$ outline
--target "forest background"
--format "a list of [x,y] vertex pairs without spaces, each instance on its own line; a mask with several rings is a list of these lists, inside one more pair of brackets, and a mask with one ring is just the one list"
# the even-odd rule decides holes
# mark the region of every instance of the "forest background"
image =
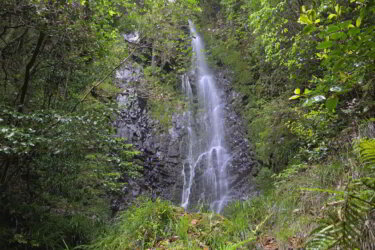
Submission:
[[[99,249],[114,249],[155,247],[178,234],[178,241],[167,241],[169,248],[207,246],[215,249],[251,247],[270,237],[281,246],[297,244],[324,249],[337,246],[362,249],[374,247],[375,159],[374,97],[375,45],[375,3],[369,0],[261,0],[255,1],[233,0],[186,0],[176,1],[150,0],[103,0],[97,1],[79,0],[1,0],[0,21],[0,88],[0,233],[2,249],[70,249],[77,246]],[[112,124],[121,108],[116,103],[116,95],[122,91],[113,80],[114,71],[125,63],[137,63],[143,66],[145,78],[141,91],[149,97],[149,108],[164,129],[169,126],[171,116],[184,100],[178,90],[179,76],[189,68],[191,60],[190,38],[187,29],[188,18],[195,21],[207,44],[207,56],[212,67],[218,71],[228,71],[232,78],[234,87],[242,96],[240,113],[246,122],[249,139],[262,166],[255,181],[261,194],[247,201],[235,202],[225,210],[224,217],[216,217],[217,231],[213,230],[207,214],[176,216],[182,212],[164,201],[141,200],[131,209],[113,219],[110,202],[121,192],[123,174],[138,177],[142,172],[136,150],[116,136]],[[139,33],[139,43],[124,42],[122,34]],[[192,224],[192,220],[202,220],[201,232]]]

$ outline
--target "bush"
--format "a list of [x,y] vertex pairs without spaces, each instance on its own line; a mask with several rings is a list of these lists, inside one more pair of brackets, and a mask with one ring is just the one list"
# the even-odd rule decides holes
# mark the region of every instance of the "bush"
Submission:
[[175,229],[175,225],[179,223],[175,208],[168,202],[158,199],[154,202],[146,198],[140,198],[131,208],[122,213],[117,217],[113,226],[105,233],[103,237],[99,238],[91,245],[82,247],[86,249],[109,249],[107,250],[126,249],[151,248],[160,240],[167,237],[172,236]]

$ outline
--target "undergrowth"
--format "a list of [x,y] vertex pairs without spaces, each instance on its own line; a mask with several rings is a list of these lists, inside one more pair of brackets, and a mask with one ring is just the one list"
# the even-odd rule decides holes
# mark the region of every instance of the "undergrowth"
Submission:
[[373,217],[375,191],[373,173],[375,139],[362,139],[354,144],[355,148],[346,152],[342,151],[337,155],[330,155],[325,162],[305,163],[301,162],[289,165],[282,171],[275,173],[270,169],[263,168],[254,181],[261,193],[245,201],[235,201],[225,208],[222,215],[207,212],[195,213],[189,213],[179,207],[175,207],[171,203],[157,199],[153,201],[146,198],[139,198],[134,206],[120,214],[110,228],[90,245],[81,247],[85,249],[220,249],[248,249],[277,247],[279,249],[329,249],[333,247],[365,249],[371,249],[373,242],[374,222]]
[[112,250],[121,249],[148,249],[152,248],[163,249],[196,249],[200,248],[209,249],[229,249],[234,246],[234,242],[242,242],[236,233],[237,229],[237,225],[233,222],[220,215],[212,213],[186,213],[183,208],[173,206],[169,202],[158,199],[154,201],[144,198],[140,198],[133,207],[125,211],[117,217],[113,225],[99,238],[94,241],[91,245],[81,246],[80,249],[108,249]]

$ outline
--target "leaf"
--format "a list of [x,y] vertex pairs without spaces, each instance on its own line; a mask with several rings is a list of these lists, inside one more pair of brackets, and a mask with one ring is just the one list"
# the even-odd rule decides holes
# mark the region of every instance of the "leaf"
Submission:
[[336,13],[339,13],[340,9],[340,8],[339,4],[336,4],[335,9]]
[[325,104],[326,108],[332,112],[335,111],[336,108],[339,100],[339,98],[335,96],[335,97],[330,98],[326,100]]
[[335,14],[330,14],[328,17],[328,19],[332,19],[338,16]]
[[334,72],[335,71],[338,71],[340,69],[344,69],[346,67],[347,63],[346,63],[344,58],[340,58],[338,61],[337,59],[333,67]]
[[323,53],[316,53],[316,54],[319,58],[320,59],[328,58],[327,54]]
[[309,17],[307,15],[303,14],[301,14],[299,19],[298,22],[302,24],[313,24],[313,21],[309,19]]
[[356,21],[356,27],[360,27],[362,19],[362,16],[359,16]]
[[[346,82],[349,77],[350,76],[345,73],[341,71],[339,73],[340,77],[343,82]],[[334,88],[333,86],[331,89]],[[341,91],[341,88],[340,89]]]
[[300,88],[296,88],[294,91],[294,92],[296,95],[300,95],[301,91],[300,92]]
[[317,28],[313,25],[308,25],[303,29],[303,33],[306,34],[308,34],[315,31],[316,29]]
[[311,98],[306,99],[306,100],[303,104],[303,106],[310,106],[314,103],[320,102],[326,99],[324,96],[320,95],[316,96],[315,96]]
[[339,39],[344,40],[348,37],[347,36],[344,32],[336,32],[338,33],[334,33],[330,35],[330,38],[333,40],[341,40]]
[[311,19],[311,21],[316,19],[316,11],[313,9],[309,10],[308,12],[309,16],[308,14],[310,21]]
[[112,10],[108,10],[110,11],[108,12],[110,16],[112,16],[116,14],[116,12]]
[[312,91],[307,88],[305,88],[304,93],[304,95],[309,95]]
[[319,43],[317,47],[317,49],[324,49],[331,48],[333,46],[333,42],[331,41],[325,41],[320,43]]
[[359,32],[360,34],[360,29],[356,27],[353,28],[348,31],[348,33],[350,36],[354,36],[358,34]]
[[336,25],[332,25],[334,24],[330,25],[327,27],[327,32],[330,33],[336,32],[340,30],[340,27]]
[[297,99],[301,97],[300,95],[294,95],[290,97],[289,100],[293,100]]

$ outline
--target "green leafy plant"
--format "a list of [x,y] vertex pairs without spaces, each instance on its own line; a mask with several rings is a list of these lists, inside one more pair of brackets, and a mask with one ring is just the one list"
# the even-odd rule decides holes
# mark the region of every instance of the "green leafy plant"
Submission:
[[363,139],[357,143],[356,147],[359,153],[361,161],[363,162],[363,176],[357,179],[351,179],[345,191],[320,190],[324,192],[332,192],[336,194],[336,199],[334,204],[340,204],[339,208],[329,213],[324,219],[320,221],[321,225],[312,231],[311,238],[307,244],[308,249],[328,249],[334,247],[357,249],[372,249],[374,246],[375,238],[373,234],[375,227],[374,219],[375,197],[375,179],[372,171],[375,165],[375,139]]
[[117,217],[115,223],[103,237],[96,239],[92,245],[82,247],[85,249],[109,249],[113,250],[118,249],[129,249],[140,248],[145,249],[154,246],[155,243],[162,239],[173,235],[178,219],[176,216],[175,209],[167,202],[158,199],[154,202],[145,198],[140,198],[136,205],[135,205]]

